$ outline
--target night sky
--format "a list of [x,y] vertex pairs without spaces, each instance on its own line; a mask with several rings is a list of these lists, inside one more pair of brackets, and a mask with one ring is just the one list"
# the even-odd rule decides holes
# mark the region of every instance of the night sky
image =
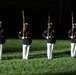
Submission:
[[20,1],[16,0],[7,0],[3,1],[3,0],[2,1],[0,0],[0,19],[3,23],[2,24],[3,29],[4,27],[6,38],[18,38],[17,36],[19,31],[22,29],[22,10],[24,10],[25,14],[25,22],[28,22],[29,24],[30,29],[32,34],[32,38],[34,39],[37,38],[35,39],[40,39],[44,38],[42,36],[43,31],[46,30],[47,26],[48,18],[49,11],[50,13],[50,20],[53,24],[54,27],[56,31],[56,38],[59,39],[68,39],[68,31],[71,27],[71,12],[73,12],[74,18],[74,22],[76,22],[76,1],[74,0],[20,0],[22,1],[18,0]]

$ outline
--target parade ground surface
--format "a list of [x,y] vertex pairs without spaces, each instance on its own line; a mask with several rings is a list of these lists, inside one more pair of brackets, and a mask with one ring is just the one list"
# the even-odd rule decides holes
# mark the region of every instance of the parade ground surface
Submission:
[[49,60],[47,58],[47,54],[46,56],[47,51],[46,44],[46,40],[42,39],[44,40],[40,39],[36,39],[32,40],[32,43],[30,49],[29,55],[29,59],[27,60],[23,60],[22,57],[22,41],[19,39],[6,39],[6,41],[4,45],[3,44],[2,60],[0,62],[0,75],[75,75],[76,73],[76,58],[71,58],[70,55],[70,40],[57,40],[55,46],[54,45],[53,55],[53,59]]

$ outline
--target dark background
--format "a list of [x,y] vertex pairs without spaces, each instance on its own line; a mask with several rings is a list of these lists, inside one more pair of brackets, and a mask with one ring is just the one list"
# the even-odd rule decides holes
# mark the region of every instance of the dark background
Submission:
[[42,36],[43,31],[47,28],[48,16],[48,15],[50,11],[50,16],[51,20],[50,20],[53,24],[54,28],[55,26],[56,34],[56,38],[59,39],[68,39],[68,31],[71,27],[71,12],[73,12],[74,18],[74,23],[76,19],[76,1],[74,0],[0,0],[0,19],[3,23],[2,22],[2,26],[5,30],[6,39],[7,38],[18,38],[17,36],[19,31],[22,29],[22,10],[26,11],[25,12],[25,22],[28,22],[29,24],[30,29],[32,34],[32,38],[35,39],[40,39],[44,38]]

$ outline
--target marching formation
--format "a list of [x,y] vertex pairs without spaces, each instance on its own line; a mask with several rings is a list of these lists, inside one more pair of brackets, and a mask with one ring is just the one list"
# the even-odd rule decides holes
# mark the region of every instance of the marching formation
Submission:
[[[30,48],[31,42],[32,44],[32,39],[30,35],[31,33],[29,27],[28,29],[29,23],[26,23],[25,20],[24,11],[22,11],[23,23],[23,28],[20,32],[19,30],[18,37],[20,39],[22,39],[22,59],[23,59],[27,60],[28,58]],[[53,53],[54,45],[56,42],[55,30],[53,25],[54,24],[50,22],[50,12],[48,18],[47,28],[44,32],[43,30],[42,36],[47,40],[47,57],[48,59],[52,59],[53,57]],[[71,38],[71,57],[76,57],[76,23],[74,23],[73,14],[74,13],[71,14],[72,18],[72,27],[68,32],[68,37]],[[0,61],[2,57],[2,53],[3,45],[5,42],[4,29],[3,30],[1,26],[2,22],[0,20]]]

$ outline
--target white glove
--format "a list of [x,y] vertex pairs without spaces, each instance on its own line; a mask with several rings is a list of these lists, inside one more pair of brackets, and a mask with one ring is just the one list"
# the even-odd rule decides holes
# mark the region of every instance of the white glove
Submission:
[[24,37],[21,38],[24,39]]
[[45,38],[48,39],[48,37]]
[[73,38],[73,36],[70,37]]

